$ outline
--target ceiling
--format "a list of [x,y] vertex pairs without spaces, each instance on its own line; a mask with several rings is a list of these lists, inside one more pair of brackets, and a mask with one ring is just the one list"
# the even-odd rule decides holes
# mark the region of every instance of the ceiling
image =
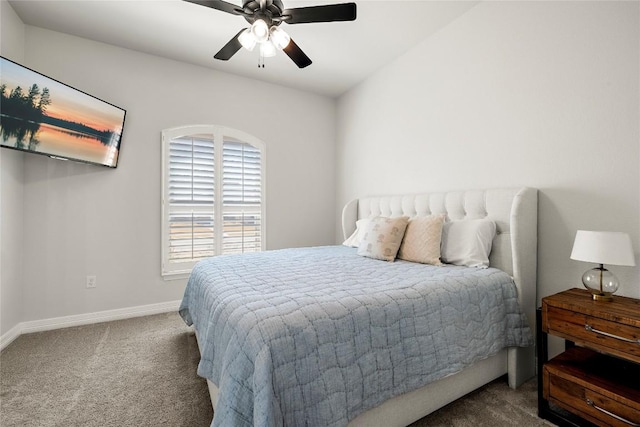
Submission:
[[[313,61],[313,65],[301,70],[281,51],[275,57],[265,59],[265,68],[258,69],[258,50],[251,52],[242,49],[229,61],[214,60],[213,55],[242,28],[248,26],[244,18],[179,0],[76,0],[72,1],[52,0],[9,0],[10,4],[25,24],[68,34],[268,82],[333,97],[340,95],[395,58],[450,23],[475,5],[479,1],[381,0],[357,0],[357,20],[352,22],[314,23],[282,26]],[[349,0],[283,0],[286,8],[338,3]],[[239,6],[242,0],[226,0]]]

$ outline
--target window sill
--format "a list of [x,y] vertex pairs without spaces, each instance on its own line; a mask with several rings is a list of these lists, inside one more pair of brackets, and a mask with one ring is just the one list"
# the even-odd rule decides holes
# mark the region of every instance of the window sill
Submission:
[[183,271],[179,272],[164,272],[162,273],[162,277],[164,281],[173,281],[177,280],[188,279],[190,275],[190,271]]

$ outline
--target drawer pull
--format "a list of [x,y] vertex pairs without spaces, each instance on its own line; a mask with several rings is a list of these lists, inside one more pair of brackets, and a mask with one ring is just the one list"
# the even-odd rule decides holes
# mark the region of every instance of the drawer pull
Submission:
[[599,411],[606,414],[607,415],[632,426],[635,427],[640,427],[640,425],[615,414],[597,406],[592,400],[588,399],[586,399],[586,403],[590,406]]
[[585,329],[588,331],[603,335],[609,337],[627,342],[639,344],[640,346],[640,339],[630,339],[612,334],[602,331],[598,330],[594,328],[590,325],[589,324],[585,324]]

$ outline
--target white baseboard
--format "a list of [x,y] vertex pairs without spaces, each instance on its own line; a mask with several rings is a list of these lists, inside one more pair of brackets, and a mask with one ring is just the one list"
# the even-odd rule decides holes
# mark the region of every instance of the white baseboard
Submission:
[[4,334],[0,338],[0,351],[2,350],[17,338],[21,335],[21,323],[19,323]]
[[181,300],[167,302],[111,310],[39,320],[22,322],[15,326],[0,337],[0,351],[2,350],[22,334],[84,325],[138,317],[174,311],[178,310]]

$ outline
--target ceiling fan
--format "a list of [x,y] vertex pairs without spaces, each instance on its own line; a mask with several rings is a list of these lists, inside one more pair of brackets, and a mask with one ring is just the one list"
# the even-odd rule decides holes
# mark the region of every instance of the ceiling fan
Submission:
[[261,58],[274,56],[277,48],[283,50],[300,69],[306,67],[312,63],[310,59],[280,26],[284,22],[290,24],[295,24],[321,22],[352,21],[356,19],[356,3],[346,3],[285,9],[282,0],[243,0],[242,8],[222,0],[184,0],[186,1],[243,17],[251,26],[238,32],[213,58],[221,60],[228,60],[243,47],[251,51],[259,44]]

